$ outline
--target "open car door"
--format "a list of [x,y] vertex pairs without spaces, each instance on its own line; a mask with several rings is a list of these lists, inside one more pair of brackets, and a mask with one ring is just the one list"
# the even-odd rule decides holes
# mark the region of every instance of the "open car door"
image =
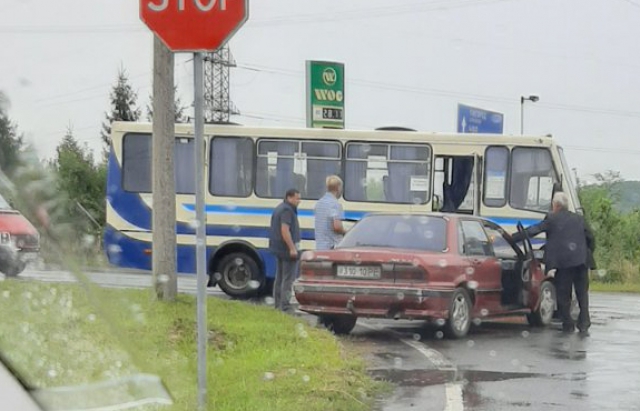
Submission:
[[529,236],[522,224],[518,221],[517,228],[518,232],[522,235],[524,252],[521,276],[522,274],[523,291],[522,295],[523,303],[526,306],[530,305],[531,301],[532,281],[532,265],[534,262],[534,253],[531,241]]

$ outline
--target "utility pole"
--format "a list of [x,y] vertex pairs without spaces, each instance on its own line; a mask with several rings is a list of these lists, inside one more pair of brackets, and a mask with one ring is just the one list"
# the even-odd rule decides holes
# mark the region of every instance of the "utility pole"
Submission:
[[152,263],[154,288],[158,299],[171,301],[175,299],[177,294],[176,251],[176,219],[174,163],[175,125],[174,102],[174,55],[157,36],[154,36],[153,113],[152,162],[153,219],[152,224]]
[[205,120],[206,123],[228,123],[230,120],[230,116],[240,114],[230,98],[230,68],[236,67],[236,63],[227,45],[215,51],[205,54],[204,78]]

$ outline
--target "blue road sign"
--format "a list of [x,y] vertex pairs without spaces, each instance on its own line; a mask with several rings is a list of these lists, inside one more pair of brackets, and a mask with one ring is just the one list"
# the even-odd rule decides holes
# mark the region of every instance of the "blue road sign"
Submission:
[[504,116],[502,113],[495,112],[461,104],[458,104],[457,127],[457,133],[474,133],[497,134],[503,134]]

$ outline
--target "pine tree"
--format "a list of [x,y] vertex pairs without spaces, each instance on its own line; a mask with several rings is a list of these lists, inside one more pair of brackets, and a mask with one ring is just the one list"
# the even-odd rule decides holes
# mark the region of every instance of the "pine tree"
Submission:
[[[178,95],[178,90],[176,85],[174,88],[175,101],[174,99],[174,114],[176,123],[186,123],[188,119],[185,113],[188,108],[187,106],[183,105]],[[147,120],[152,123],[153,115],[153,97],[151,94],[149,97],[149,103],[146,108],[147,110]]]
[[8,99],[0,92],[0,168],[9,178],[20,164],[20,155],[24,145],[23,138],[18,132],[16,124],[11,121],[5,109],[8,105]]
[[123,68],[119,70],[117,82],[110,94],[111,111],[105,114],[107,121],[103,123],[101,135],[105,148],[105,152],[109,152],[111,141],[111,123],[115,121],[129,121],[133,122],[139,120],[142,111],[137,107],[137,94],[133,89],[129,81],[127,73]]

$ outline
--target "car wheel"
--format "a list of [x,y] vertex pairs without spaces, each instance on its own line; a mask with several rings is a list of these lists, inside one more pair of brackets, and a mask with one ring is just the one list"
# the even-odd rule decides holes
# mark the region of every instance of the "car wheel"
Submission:
[[345,315],[334,315],[330,316],[318,316],[318,323],[333,332],[337,335],[346,335],[350,333],[355,326],[357,321],[357,317],[353,316]]
[[4,274],[8,277],[16,277],[21,273],[23,272],[26,267],[26,265],[24,262],[20,262],[15,264],[8,266],[4,272]]
[[253,258],[244,253],[232,253],[222,258],[217,267],[216,273],[220,276],[218,283],[220,287],[227,295],[238,298],[249,298],[255,296],[264,283],[265,279],[259,269],[259,266]]
[[449,308],[449,317],[445,326],[445,334],[450,338],[458,339],[467,335],[470,329],[472,321],[471,322],[472,303],[467,290],[462,288],[458,288],[454,291]]
[[527,320],[531,326],[546,326],[550,325],[553,319],[556,306],[556,294],[555,287],[550,281],[546,281],[541,284],[540,291],[540,301],[535,311],[527,315]]

